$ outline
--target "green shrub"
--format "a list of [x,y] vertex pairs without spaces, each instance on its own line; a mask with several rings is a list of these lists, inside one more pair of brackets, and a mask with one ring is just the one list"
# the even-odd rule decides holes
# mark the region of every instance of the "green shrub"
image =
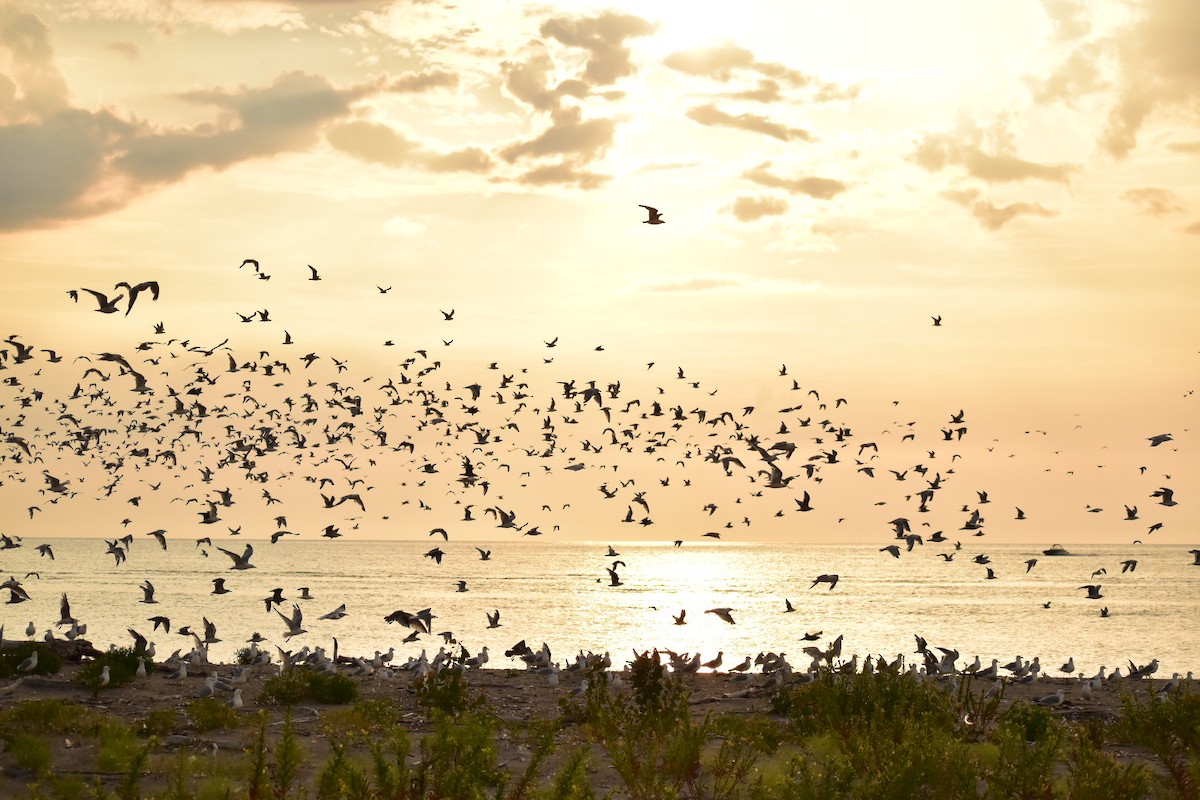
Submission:
[[0,723],[6,728],[17,728],[27,733],[66,734],[81,732],[92,723],[92,715],[89,710],[78,705],[55,699],[22,701],[6,711],[0,713]]
[[237,712],[226,703],[213,697],[207,697],[194,700],[187,705],[187,715],[192,722],[199,730],[230,729],[236,727],[239,721]]
[[1132,695],[1122,694],[1120,716],[1112,728],[1112,734],[1126,742],[1148,748],[1159,760],[1167,772],[1158,779],[1169,791],[1181,797],[1195,797],[1200,783],[1200,695],[1175,693],[1163,698],[1149,692],[1143,701]]
[[471,696],[465,679],[458,669],[444,669],[430,672],[413,682],[417,705],[433,716],[444,715],[451,717],[480,708],[485,701],[482,695]]
[[305,700],[323,704],[345,704],[353,702],[358,698],[358,684],[346,676],[292,669],[266,680],[258,699],[259,704],[291,706]]
[[153,736],[160,739],[164,738],[174,730],[177,720],[177,714],[174,708],[162,708],[160,709],[152,709],[147,713],[146,717],[138,722],[135,729],[138,736],[145,738]]
[[[77,680],[92,692],[93,697],[97,697],[102,689],[111,689],[130,684],[134,681],[139,662],[145,659],[145,655],[136,653],[129,646],[110,650],[102,654],[78,673]],[[101,685],[102,673],[105,666],[109,667],[109,681],[106,687]]]
[[[6,678],[10,679],[22,674],[43,675],[56,673],[60,671],[63,663],[61,657],[45,644],[37,642],[24,642],[13,646],[0,649],[0,678]],[[38,652],[38,664],[30,673],[17,673],[17,667],[34,652]]]
[[19,768],[28,770],[41,778],[49,774],[52,760],[50,741],[44,736],[28,733],[12,733],[4,737],[5,751],[12,760],[13,764]]

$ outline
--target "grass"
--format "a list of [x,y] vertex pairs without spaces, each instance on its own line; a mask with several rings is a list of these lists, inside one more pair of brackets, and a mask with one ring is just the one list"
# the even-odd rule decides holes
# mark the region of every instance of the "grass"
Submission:
[[[62,658],[45,644],[36,642],[25,642],[13,646],[0,649],[0,678],[11,679],[21,674],[43,675],[54,674],[60,671],[62,667]],[[17,673],[17,667],[34,652],[38,653],[38,665],[28,673]]]
[[258,703],[265,705],[291,706],[304,701],[308,701],[323,704],[346,704],[354,702],[358,697],[358,683],[345,676],[336,674],[332,675],[311,671],[293,669],[284,672],[267,680],[258,698]]
[[[101,691],[131,684],[135,679],[139,661],[147,660],[144,654],[135,652],[132,648],[122,647],[107,651],[78,672],[77,680],[91,691],[93,698],[98,697]],[[109,669],[109,679],[107,684],[103,684],[103,671],[106,665]]]

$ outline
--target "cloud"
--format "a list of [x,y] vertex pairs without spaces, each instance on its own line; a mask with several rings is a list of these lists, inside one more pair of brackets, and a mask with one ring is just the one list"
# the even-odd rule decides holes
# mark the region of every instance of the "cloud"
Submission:
[[113,41],[106,44],[107,49],[131,61],[136,61],[140,58],[141,52],[139,47],[134,43],[126,41]]
[[718,277],[697,277],[675,283],[657,284],[646,287],[649,291],[660,292],[699,292],[738,287],[743,286],[743,281],[734,278]]
[[787,126],[770,120],[763,116],[747,113],[734,116],[719,110],[713,103],[688,109],[685,116],[702,125],[733,128],[763,134],[786,142],[794,140],[813,141],[813,136],[808,131]]
[[1092,23],[1085,5],[1075,0],[1041,0],[1042,5],[1048,16],[1055,30],[1056,38],[1062,41],[1074,40],[1085,36],[1091,31]]
[[1143,10],[1143,16],[1127,30],[1117,37],[1116,46],[1122,69],[1122,78],[1118,97],[1108,116],[1107,126],[1101,137],[1101,144],[1113,157],[1123,158],[1136,146],[1139,131],[1152,112],[1170,107],[1193,108],[1200,98],[1200,49],[1195,45],[1200,39],[1200,4],[1192,0],[1148,0],[1137,7]]
[[1191,141],[1185,142],[1171,143],[1167,145],[1167,149],[1175,152],[1194,153],[1200,153],[1200,141]]
[[486,172],[492,167],[492,159],[484,152],[475,147],[448,153],[435,153],[386,125],[362,120],[332,125],[326,133],[326,138],[335,149],[365,162],[376,163],[395,168],[417,168],[437,172]]
[[1035,100],[1043,105],[1059,101],[1072,108],[1078,99],[1108,88],[1109,82],[1102,75],[1100,63],[1105,56],[1106,46],[1101,42],[1094,42],[1082,46],[1071,52],[1059,66],[1046,77],[1027,79]]
[[582,168],[579,163],[569,160],[565,160],[560,163],[538,167],[528,171],[517,177],[516,182],[522,184],[540,186],[559,184],[574,185],[582,189],[593,189],[601,187],[609,180],[610,176],[594,173]]
[[409,217],[401,216],[395,216],[386,220],[383,226],[384,231],[388,236],[401,237],[410,237],[415,236],[425,231],[427,227],[424,223]]
[[[37,17],[0,7],[0,51],[6,72],[0,75],[0,230],[15,230],[95,215],[120,208],[150,189],[179,180],[196,169],[223,169],[246,160],[306,149],[318,141],[322,127],[350,114],[354,103],[380,87],[374,86],[338,88],[322,77],[301,72],[285,73],[266,86],[199,90],[182,95],[183,100],[215,109],[212,120],[188,127],[166,128],[144,121],[124,119],[111,109],[93,111],[72,107],[67,85],[56,66],[48,29]],[[430,169],[464,168],[481,160],[479,151],[429,156]]]
[[583,79],[593,86],[611,85],[621,78],[634,74],[636,69],[632,61],[630,49],[624,45],[625,39],[650,35],[657,27],[653,24],[636,16],[608,11],[593,17],[558,17],[547,20],[540,28],[541,36],[552,38],[565,45],[585,49],[589,56],[584,70]]
[[1183,231],[1185,233],[1195,235],[1200,235],[1200,220],[1184,228]]
[[732,44],[726,44],[720,46],[673,53],[668,55],[663,62],[669,68],[692,75],[706,77],[725,82],[734,78],[734,70],[752,68],[755,60],[752,52]]
[[616,126],[614,120],[603,118],[584,120],[578,109],[569,109],[555,116],[550,127],[534,138],[508,146],[501,151],[501,157],[510,162],[525,157],[568,155],[589,160],[599,157],[611,144],[614,138]]
[[352,102],[363,96],[362,89],[337,89],[323,77],[300,72],[291,72],[280,76],[271,85],[260,88],[243,88],[235,92],[219,89],[193,91],[182,95],[183,99],[194,103],[214,106],[224,112],[220,122],[183,129],[148,133],[127,143],[126,152],[115,159],[116,166],[140,182],[172,182],[198,168],[223,169],[245,160],[307,149],[318,140],[321,125],[349,114]]
[[1057,216],[1058,212],[1044,207],[1037,203],[1017,202],[1002,206],[998,206],[988,199],[980,199],[978,190],[953,190],[942,192],[942,196],[966,207],[985,229],[992,231],[998,230],[1017,216],[1026,215],[1049,217]]
[[765,216],[776,216],[784,214],[788,208],[788,203],[783,198],[739,196],[734,202],[731,208],[734,215],[740,222],[750,222],[755,221]]
[[427,70],[419,72],[409,72],[391,80],[387,83],[386,90],[395,93],[419,93],[441,88],[455,88],[459,83],[458,74],[442,70]]
[[1163,216],[1170,213],[1181,212],[1185,210],[1178,195],[1166,189],[1147,187],[1128,190],[1121,195],[1122,199],[1126,200],[1138,206],[1141,212],[1154,216]]
[[782,178],[769,172],[770,162],[766,162],[743,173],[743,177],[765,186],[784,189],[794,194],[804,194],[817,199],[828,200],[847,190],[848,186],[844,182],[832,179],[810,176],[793,179]]
[[751,51],[731,43],[718,46],[671,53],[663,61],[664,65],[677,71],[726,83],[735,79],[739,71],[754,72],[761,76],[756,89],[743,90],[725,96],[762,102],[772,102],[778,99],[781,83],[792,88],[808,87],[817,89],[815,100],[826,101],[852,98],[858,94],[858,89],[824,81],[778,63],[757,61]]
[[982,140],[983,131],[968,131],[961,137],[967,141],[940,133],[928,133],[918,144],[912,160],[928,171],[935,172],[950,166],[961,166],[971,176],[989,183],[1021,181],[1031,179],[1065,183],[1078,168],[1070,163],[1044,164],[1021,159],[1010,153],[1012,146],[1006,133],[995,134],[997,153],[991,154],[983,152],[977,140]]

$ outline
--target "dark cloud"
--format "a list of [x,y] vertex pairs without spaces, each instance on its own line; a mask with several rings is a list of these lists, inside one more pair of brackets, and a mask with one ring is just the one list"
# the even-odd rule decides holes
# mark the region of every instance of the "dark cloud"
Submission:
[[609,85],[636,72],[629,49],[624,43],[626,39],[650,35],[657,27],[649,22],[633,15],[605,12],[595,17],[558,17],[547,20],[540,28],[541,36],[552,38],[565,45],[585,49],[589,55],[584,71],[583,79],[593,86]]
[[769,170],[770,162],[766,162],[743,173],[743,177],[765,186],[784,189],[794,194],[803,194],[817,199],[828,200],[847,190],[848,186],[844,182],[827,178],[808,176],[799,178],[787,179],[772,174]]
[[1153,187],[1146,187],[1128,190],[1121,195],[1122,199],[1126,200],[1134,204],[1144,213],[1154,216],[1163,216],[1167,214],[1181,212],[1185,210],[1180,198],[1175,193],[1165,189]]
[[766,135],[786,142],[794,140],[809,141],[813,140],[813,136],[806,130],[791,127],[773,121],[760,115],[745,113],[735,116],[722,111],[712,104],[690,108],[686,113],[687,117],[702,125],[733,128]]
[[751,222],[766,216],[775,216],[784,214],[788,208],[788,202],[781,198],[740,196],[734,202],[731,209],[735,217],[742,222]]

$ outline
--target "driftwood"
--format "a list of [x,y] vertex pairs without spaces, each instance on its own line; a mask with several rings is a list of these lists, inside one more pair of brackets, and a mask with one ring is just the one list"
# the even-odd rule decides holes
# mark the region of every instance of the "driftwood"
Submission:
[[[55,639],[49,642],[42,640],[34,640],[35,643],[44,645],[65,661],[74,662],[79,662],[86,658],[95,659],[103,655],[103,651],[97,650],[90,641],[82,639],[69,640],[63,639]],[[0,643],[0,648],[8,649],[29,643],[25,641],[7,640]]]

